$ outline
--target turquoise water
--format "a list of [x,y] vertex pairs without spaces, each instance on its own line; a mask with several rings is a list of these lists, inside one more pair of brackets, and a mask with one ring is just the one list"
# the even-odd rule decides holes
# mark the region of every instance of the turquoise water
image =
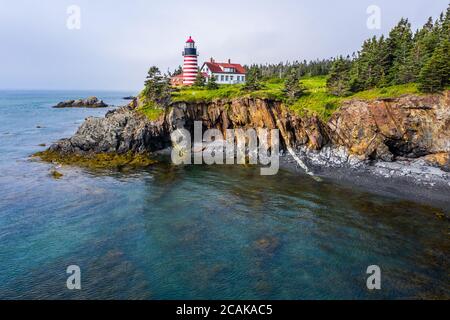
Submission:
[[[437,216],[443,210],[411,202],[368,194],[326,182],[321,183],[281,171],[276,177],[261,177],[257,169],[248,167],[210,166],[175,167],[162,163],[150,168],[131,172],[93,171],[68,167],[58,169],[65,175],[58,181],[49,175],[52,165],[30,160],[29,155],[45,148],[40,146],[72,134],[88,115],[102,116],[107,110],[79,109],[51,109],[52,105],[62,100],[96,95],[113,105],[125,104],[121,97],[134,93],[87,92],[0,92],[0,298],[81,299],[319,299],[450,298],[449,274],[450,260],[449,222]],[[74,264],[80,266],[82,274],[82,291],[69,291],[66,287],[66,267]],[[382,290],[369,292],[366,287],[366,270],[369,265],[379,265],[382,271]]]

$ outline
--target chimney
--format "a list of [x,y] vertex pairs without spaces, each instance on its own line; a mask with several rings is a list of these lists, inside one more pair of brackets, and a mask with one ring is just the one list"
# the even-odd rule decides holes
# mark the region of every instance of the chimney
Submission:
[[228,59],[228,64],[231,64],[231,59]]
[[210,61],[212,63],[214,63],[215,62],[213,58],[211,56]]

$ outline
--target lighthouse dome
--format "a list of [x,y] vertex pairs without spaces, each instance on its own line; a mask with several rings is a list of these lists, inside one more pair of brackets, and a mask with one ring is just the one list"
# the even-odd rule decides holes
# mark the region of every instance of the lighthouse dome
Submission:
[[195,41],[193,40],[191,36],[189,36],[189,39],[185,42],[188,43],[195,43]]

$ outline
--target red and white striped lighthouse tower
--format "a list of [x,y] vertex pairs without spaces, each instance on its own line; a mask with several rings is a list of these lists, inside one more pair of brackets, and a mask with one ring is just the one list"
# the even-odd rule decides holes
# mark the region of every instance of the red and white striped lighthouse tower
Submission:
[[183,85],[193,85],[198,72],[198,56],[197,49],[195,45],[195,41],[190,37],[186,42],[185,48],[183,52],[184,59],[183,72]]

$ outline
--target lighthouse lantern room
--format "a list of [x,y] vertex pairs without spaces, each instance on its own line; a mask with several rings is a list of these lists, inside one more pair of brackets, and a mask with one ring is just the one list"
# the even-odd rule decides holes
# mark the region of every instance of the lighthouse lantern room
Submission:
[[185,48],[183,52],[184,59],[183,72],[183,85],[193,85],[198,72],[198,54],[197,49],[195,45],[195,41],[190,36],[186,43]]

